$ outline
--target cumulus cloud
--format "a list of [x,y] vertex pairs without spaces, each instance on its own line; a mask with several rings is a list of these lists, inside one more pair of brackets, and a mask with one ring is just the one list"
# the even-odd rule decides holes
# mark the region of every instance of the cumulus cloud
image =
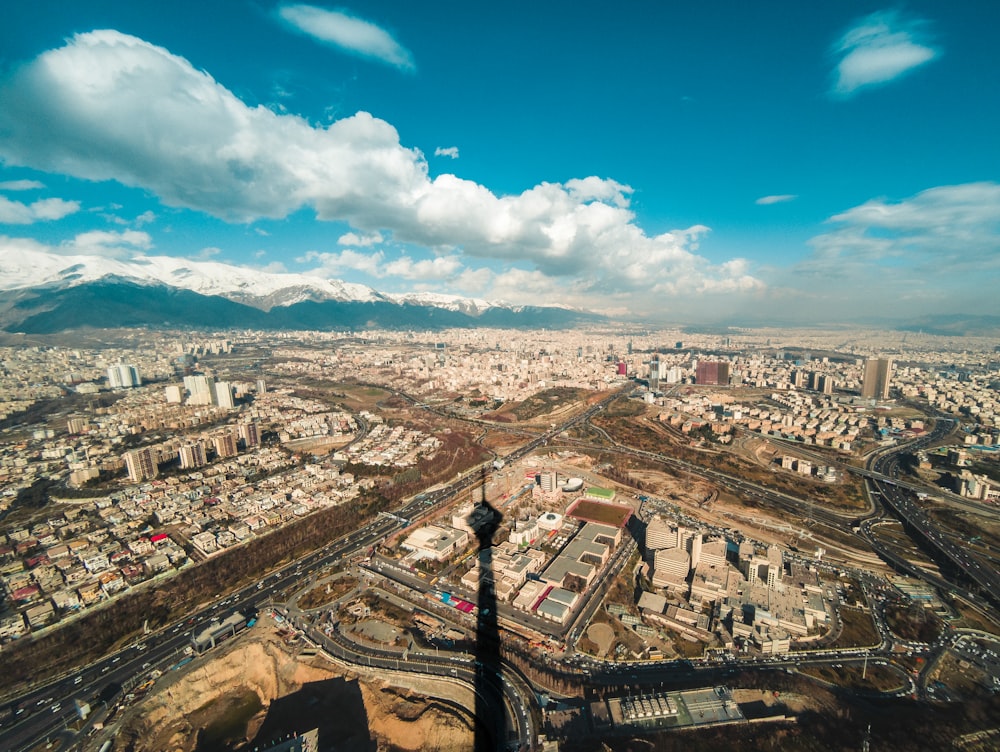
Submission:
[[938,56],[938,52],[925,42],[922,21],[905,19],[896,11],[880,11],[867,16],[844,34],[833,47],[833,55],[839,59],[834,72],[833,96],[847,97],[864,87],[883,84],[891,81]]
[[462,269],[462,263],[458,256],[443,256],[426,259],[415,260],[408,256],[404,255],[386,263],[382,270],[381,276],[390,276],[417,281],[446,280],[452,277]]
[[0,190],[14,191],[33,190],[44,188],[44,184],[37,180],[21,179],[23,180],[0,181]]
[[459,159],[459,149],[455,146],[450,147],[437,147],[434,152],[434,156],[445,156],[454,159]]
[[68,201],[57,198],[42,199],[29,204],[11,200],[0,195],[0,223],[7,224],[30,224],[40,221],[48,221],[57,220],[79,211],[80,203],[76,201]]
[[121,232],[107,231],[91,231],[79,234],[72,239],[64,242],[59,247],[52,250],[65,255],[88,255],[103,256],[113,258],[128,258],[152,248],[152,239],[148,233],[134,230],[126,230]]
[[337,241],[338,245],[361,247],[369,247],[383,242],[383,237],[380,233],[376,232],[365,234],[360,234],[352,232],[348,232],[341,236]]
[[[348,222],[361,249],[368,238],[391,236],[393,242],[424,246],[443,258],[460,254],[535,269],[567,290],[571,277],[607,295],[655,290],[746,290],[761,286],[745,264],[712,264],[695,253],[708,228],[701,226],[649,236],[637,225],[630,207],[632,188],[608,178],[590,176],[559,183],[544,182],[512,195],[497,195],[484,186],[449,173],[430,178],[427,162],[420,150],[404,147],[394,126],[363,112],[317,127],[302,118],[246,105],[209,75],[165,49],[117,31],[103,30],[78,35],[20,68],[0,84],[0,157],[8,162],[91,180],[114,180],[155,193],[167,205],[196,209],[231,222],[283,217],[309,206],[320,220]],[[346,250],[328,262],[358,268],[385,259],[371,253],[348,255]]]
[[349,271],[360,272],[375,278],[383,279],[392,277],[410,281],[442,281],[456,278],[463,269],[462,259],[456,255],[440,256],[424,259],[415,259],[408,255],[403,255],[389,260],[384,252],[362,253],[349,248],[335,253],[324,253],[312,251],[297,259],[299,263],[319,264],[311,270],[311,274],[326,277],[335,277]]
[[282,6],[278,11],[279,16],[291,27],[321,42],[332,45],[350,54],[377,60],[402,70],[411,72],[415,70],[412,54],[395,40],[388,32],[375,24],[339,11],[329,10],[303,4]]
[[796,199],[798,195],[792,194],[781,194],[777,195],[769,195],[758,198],[755,202],[758,205],[768,205],[792,201]]

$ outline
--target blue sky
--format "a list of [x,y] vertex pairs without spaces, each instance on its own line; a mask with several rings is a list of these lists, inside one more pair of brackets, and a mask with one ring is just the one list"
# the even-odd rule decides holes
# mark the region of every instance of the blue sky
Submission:
[[0,254],[30,248],[65,254],[178,256],[343,279],[390,292],[425,290],[522,303],[552,302],[676,322],[727,317],[811,322],[955,312],[999,314],[1000,222],[1000,60],[994,46],[1000,3],[869,2],[545,3],[372,2],[332,5],[208,0],[200,3],[38,2],[7,7],[0,40]]

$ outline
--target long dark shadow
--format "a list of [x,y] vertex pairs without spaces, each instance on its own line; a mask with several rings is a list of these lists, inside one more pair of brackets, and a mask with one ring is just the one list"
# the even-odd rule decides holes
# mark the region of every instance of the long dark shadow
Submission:
[[479,579],[475,667],[475,751],[480,752],[494,752],[505,748],[507,723],[501,673],[500,641],[496,610],[496,599],[493,581],[493,566],[492,555],[493,537],[499,527],[502,517],[499,511],[490,506],[485,500],[485,486],[484,482],[484,500],[475,507],[470,522],[478,542]]

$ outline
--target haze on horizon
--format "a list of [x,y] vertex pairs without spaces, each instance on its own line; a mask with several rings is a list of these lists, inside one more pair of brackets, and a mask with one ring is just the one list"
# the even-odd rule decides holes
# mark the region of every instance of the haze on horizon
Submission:
[[67,4],[44,0],[8,9],[0,38],[0,255],[37,251],[131,259],[163,255],[346,280],[386,292],[431,291],[520,304],[559,303],[611,315],[682,321],[740,319],[808,323],[955,313],[1000,315],[996,294],[1000,253],[1000,143],[994,134],[1000,103],[992,84],[999,5],[844,2],[820,7],[783,0],[760,7],[581,3],[508,4],[500,11],[458,3],[333,5],[281,3]]

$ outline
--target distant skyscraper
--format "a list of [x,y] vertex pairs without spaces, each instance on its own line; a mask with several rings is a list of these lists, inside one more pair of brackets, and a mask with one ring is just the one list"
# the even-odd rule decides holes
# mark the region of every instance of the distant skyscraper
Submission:
[[729,385],[729,363],[723,362],[699,361],[696,370],[696,383],[700,385]]
[[865,364],[862,388],[862,398],[888,400],[889,393],[892,359],[868,359]]
[[257,379],[256,384],[256,390],[257,394],[263,394],[267,391],[266,384],[266,380],[262,378],[261,379]]
[[151,449],[149,447],[130,451],[125,454],[124,458],[130,481],[133,482],[139,482],[157,477],[158,472],[158,468],[156,460]]
[[127,388],[136,387],[141,385],[141,379],[138,371],[134,366],[126,364],[117,364],[108,368],[108,379],[110,388]]
[[204,405],[211,404],[213,394],[210,380],[205,375],[190,375],[183,378],[184,386],[188,393],[188,404],[197,405]]
[[218,381],[211,384],[213,397],[213,403],[221,407],[231,409],[235,407],[232,387],[229,382]]
[[180,404],[183,400],[183,388],[179,385],[170,385],[165,388],[165,398],[168,403],[175,403]]

